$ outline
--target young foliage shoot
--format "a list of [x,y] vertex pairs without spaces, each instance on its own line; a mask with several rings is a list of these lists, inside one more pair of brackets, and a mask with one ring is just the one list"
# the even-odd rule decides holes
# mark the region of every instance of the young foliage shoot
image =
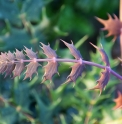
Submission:
[[[52,80],[52,78],[58,71],[59,62],[73,62],[74,64],[72,67],[71,72],[67,78],[66,83],[70,82],[74,82],[79,78],[77,77],[81,76],[84,69],[84,66],[87,65],[95,66],[99,68],[103,69],[103,70],[100,77],[97,81],[97,85],[93,88],[91,89],[99,89],[101,95],[102,90],[105,88],[109,80],[110,76],[111,73],[120,79],[122,79],[122,77],[116,73],[110,68],[109,59],[106,53],[103,48],[100,48],[96,46],[91,43],[90,44],[97,49],[100,53],[102,60],[105,64],[105,66],[91,62],[83,60],[83,59],[80,53],[75,47],[73,44],[73,42],[70,44],[62,40],[61,40],[69,49],[71,54],[73,55],[75,59],[60,59],[56,53],[53,49],[51,49],[50,45],[46,45],[42,43],[40,44],[42,45],[41,47],[44,53],[47,57],[48,58],[44,59],[37,58],[37,53],[33,52],[32,49],[29,49],[25,47],[24,52],[16,49],[16,51],[15,53],[11,53],[10,51],[7,53],[1,53],[0,58],[0,71],[2,74],[5,73],[5,77],[12,75],[12,71],[13,72],[13,76],[11,77],[15,78],[16,76],[20,76],[20,75],[24,70],[25,68],[25,75],[24,80],[28,78],[32,79],[33,74],[35,73],[39,74],[37,72],[38,67],[40,67],[40,62],[48,62],[46,66],[43,67],[44,69],[43,81],[41,82],[45,82],[47,80],[53,81]],[[30,59],[26,59],[27,56]],[[23,53],[25,52],[26,54]],[[24,64],[27,63],[29,64]]]

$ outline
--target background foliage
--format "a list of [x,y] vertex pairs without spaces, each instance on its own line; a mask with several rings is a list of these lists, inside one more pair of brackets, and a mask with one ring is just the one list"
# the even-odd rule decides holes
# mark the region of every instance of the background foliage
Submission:
[[[119,1],[115,0],[110,1],[104,0],[35,0],[0,0],[0,52],[4,52],[9,50],[14,52],[16,47],[18,50],[22,50],[25,46],[31,48],[39,53],[38,56],[40,58],[44,58],[42,51],[39,47],[39,42],[42,42],[46,44],[49,43],[53,49],[57,49],[57,53],[60,57],[65,58],[72,58],[69,51],[63,44],[59,39],[66,40],[68,43],[72,39],[75,45],[80,51],[84,59],[87,60],[103,64],[100,57],[99,53],[89,45],[89,41],[94,43],[98,45],[98,47],[101,42],[110,59],[110,63],[112,68],[121,73],[119,69],[118,62],[114,59],[120,55],[119,44],[119,40],[118,38],[115,44],[111,42],[111,38],[104,39],[104,35],[99,33],[100,27],[103,27],[95,20],[94,16],[107,19],[107,12],[111,14],[115,12],[118,16]],[[112,76],[110,81],[105,90],[99,98],[99,91],[91,91],[87,89],[94,87],[96,83],[96,81],[99,77],[101,70],[95,67],[86,66],[83,76],[78,79],[74,88],[72,83],[64,85],[61,85],[65,80],[70,71],[71,63],[61,63],[59,68],[59,72],[61,76],[55,75],[51,84],[48,81],[41,85],[42,77],[44,72],[41,66],[38,71],[38,76],[35,75],[31,81],[27,80],[23,80],[23,74],[18,78],[12,79],[9,77],[4,80],[4,75],[0,75],[0,124],[69,124],[117,124],[122,123],[121,110],[117,110],[113,111],[112,109],[114,105],[113,99],[116,97],[116,89],[121,90],[121,86],[119,80]],[[43,66],[47,63],[42,63]],[[118,84],[118,86],[114,84]]]

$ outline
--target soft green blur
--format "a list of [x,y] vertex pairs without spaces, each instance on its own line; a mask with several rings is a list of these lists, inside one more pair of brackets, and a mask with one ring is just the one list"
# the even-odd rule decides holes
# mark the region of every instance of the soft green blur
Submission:
[[[102,26],[95,20],[94,16],[97,16],[101,18],[107,19],[107,13],[113,14],[114,13],[118,14],[119,6],[119,0],[113,0],[109,1],[105,0],[0,0],[0,52],[5,52],[10,51],[14,53],[15,49],[23,50],[25,46],[29,48],[38,53],[38,58],[47,58],[42,52],[40,46],[42,41],[45,44],[50,44],[51,48],[55,49],[59,57],[64,58],[73,58],[69,50],[60,40],[60,38],[70,43],[71,39],[74,43],[75,47],[80,51],[84,59],[98,63],[104,65],[104,64],[101,60],[101,56],[97,50],[95,54],[93,47],[89,45],[89,42],[96,43],[100,48],[100,43],[102,44],[110,60],[111,67],[116,70],[116,66],[118,65],[118,61],[112,59],[111,55],[111,51],[114,43],[111,42],[111,39],[106,39],[102,33],[101,35],[100,29]],[[115,98],[115,94],[116,84],[120,81],[113,76],[99,98],[99,91],[97,90],[93,91],[88,89],[95,87],[96,81],[99,77],[102,70],[98,68],[94,67],[86,66],[84,72],[81,77],[77,79],[75,87],[73,89],[73,83],[66,84],[62,85],[65,81],[71,70],[70,66],[74,64],[70,63],[60,63],[59,70],[60,76],[56,75],[53,78],[53,82],[51,83],[48,81],[42,84],[41,83],[44,72],[42,67],[47,63],[42,63],[38,70],[38,76],[34,74],[31,82],[29,79],[23,80],[24,76],[24,71],[20,77],[16,77],[15,79],[11,79],[10,77],[4,78],[4,74],[0,76],[0,124],[122,124],[121,110],[112,110],[115,104],[112,100]]]

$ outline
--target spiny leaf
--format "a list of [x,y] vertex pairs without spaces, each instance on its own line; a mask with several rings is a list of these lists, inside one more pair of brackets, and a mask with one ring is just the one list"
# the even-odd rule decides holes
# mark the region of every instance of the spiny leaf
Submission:
[[53,75],[57,73],[58,73],[58,66],[59,66],[58,62],[48,62],[48,64],[47,65],[43,67],[45,71],[43,78],[44,78],[42,82],[42,83],[46,81],[47,80],[52,80]]
[[[16,62],[15,69],[13,71],[13,76],[14,74],[13,78],[17,77],[15,76],[20,76],[20,75],[24,69],[24,67],[25,67],[23,62],[21,61],[17,63]],[[16,49],[15,56],[16,54],[16,59],[19,60],[24,60],[25,58],[25,56],[22,51],[20,51]]]
[[4,70],[5,74],[5,77],[9,76],[9,74],[10,76],[15,67],[15,64],[13,63],[8,63],[5,71]]
[[80,53],[74,46],[72,41],[71,40],[72,44],[70,44],[62,40],[61,40],[69,49],[72,55],[77,59],[83,58],[82,57]]
[[38,65],[39,66],[41,65],[37,62],[31,62],[26,66],[27,68],[27,69],[25,73],[26,74],[24,80],[29,77],[31,81],[31,79],[33,74],[35,73],[39,74],[37,72]]
[[7,61],[7,54],[5,53],[1,53],[0,57],[0,61],[4,61],[3,62]]
[[10,51],[7,53],[6,59],[7,58],[8,59],[8,63],[5,64],[7,64],[6,67],[5,72],[4,70],[5,74],[5,76],[6,78],[9,74],[10,76],[15,67],[15,63],[13,62],[15,59],[14,53],[13,55]]
[[56,53],[52,48],[51,50],[50,45],[46,45],[40,42],[42,46],[41,48],[43,49],[45,55],[49,58],[51,58],[56,57],[57,59],[57,54]]
[[[66,82],[65,83],[71,82],[75,82],[78,77],[81,76],[81,75],[83,71],[84,67],[83,63],[82,63],[78,62],[80,63],[76,63],[72,66],[72,70],[70,74],[67,78],[68,78]],[[73,44],[73,43],[71,40],[72,44],[70,44],[62,40],[61,40],[69,49],[72,55],[78,60],[80,60],[82,57],[80,53],[75,47]]]
[[[45,72],[43,76],[43,79],[42,83],[46,81],[47,80],[52,80],[53,75],[56,73],[58,73],[58,66],[59,66],[58,62],[51,60],[53,61],[48,61],[48,63],[45,67],[44,65],[44,70]],[[57,56],[56,52],[52,49],[51,50],[50,45],[45,45],[42,43],[41,42],[42,47],[41,47],[43,50],[45,55],[49,58],[57,58]]]
[[9,51],[7,54],[7,56],[6,56],[9,61],[11,61],[15,59],[15,58],[14,54]]
[[20,63],[20,61],[18,64],[17,62],[13,71],[13,76],[14,74],[13,78],[18,77],[16,76],[20,76],[20,75],[24,69],[25,68],[24,63]]
[[98,84],[93,88],[91,90],[95,89],[99,89],[100,91],[100,95],[107,84],[110,78],[110,73],[109,69],[105,68],[103,72],[101,72],[101,77],[97,80]]
[[31,50],[33,49],[29,49],[25,47],[25,50],[24,50],[29,58],[32,59],[37,58],[36,53]]
[[22,51],[20,51],[16,49],[15,56],[16,54],[16,59],[19,60],[24,60],[25,58],[25,56]]
[[104,29],[103,27],[102,30],[108,30],[108,35],[107,33],[106,37],[113,36],[114,36],[113,41],[115,41],[117,37],[118,36],[119,36],[121,32],[120,31],[121,27],[122,29],[122,22],[120,22],[120,21],[116,15],[114,13],[114,18],[113,20],[110,14],[108,14],[108,20],[104,20],[100,18],[96,17],[97,20],[104,25]]
[[7,63],[1,62],[0,63],[0,73],[4,73],[7,67]]
[[118,96],[115,100],[114,98],[114,101],[116,104],[114,108],[113,107],[114,110],[120,108],[122,108],[122,94],[119,90],[118,92]]
[[0,73],[4,73],[7,67],[7,54],[5,53],[1,53],[0,58]]
[[104,49],[98,47],[90,42],[90,44],[94,47],[100,52],[102,59],[102,61],[107,65],[105,66],[110,66],[109,61],[109,59],[105,51],[104,50]]
[[[29,63],[26,67],[27,67],[27,69],[25,73],[26,74],[24,80],[29,77],[31,81],[31,79],[33,74],[35,73],[39,74],[37,72],[38,65],[39,66],[41,65],[37,62],[35,61],[37,60],[33,60],[33,61]],[[29,49],[25,47],[25,51],[27,55],[30,59],[36,59],[37,58],[36,53],[31,50],[33,49]]]
[[68,79],[66,82],[66,83],[71,82],[75,82],[79,76],[81,76],[84,69],[84,64],[76,63],[72,66],[72,70],[69,76],[67,77]]

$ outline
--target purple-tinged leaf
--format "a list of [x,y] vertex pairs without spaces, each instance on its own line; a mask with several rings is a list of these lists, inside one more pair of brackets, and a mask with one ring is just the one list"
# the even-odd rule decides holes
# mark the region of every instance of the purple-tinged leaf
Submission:
[[72,44],[70,44],[62,40],[61,40],[69,49],[72,55],[77,59],[83,58],[82,57],[80,53],[75,47],[73,44],[73,41]]
[[16,54],[16,59],[19,60],[24,60],[25,58],[25,56],[22,51],[20,51],[16,49],[15,56]]
[[[56,73],[58,73],[58,64],[59,66],[58,62],[50,61],[50,63],[49,61],[47,65],[43,67],[45,71],[45,74],[44,74],[42,83],[46,81],[47,80],[52,80],[53,75]],[[45,55],[49,58],[57,58],[57,56],[56,52],[52,49],[51,50],[50,45],[45,45],[42,43],[41,42],[42,47],[41,47],[43,50]]]
[[30,62],[27,66],[26,65],[27,69],[25,73],[26,74],[24,80],[27,78],[31,78],[29,79],[31,80],[33,74],[35,73],[39,74],[37,72],[38,65],[39,66],[41,65],[37,62]]
[[104,50],[104,49],[98,47],[90,42],[90,44],[94,47],[100,52],[102,59],[102,61],[107,65],[105,66],[110,66],[108,57],[105,51]]
[[5,62],[0,62],[0,73],[4,73],[7,67],[7,63]]
[[81,76],[84,69],[84,64],[76,63],[72,66],[72,70],[70,74],[67,78],[68,80],[67,79],[66,83],[71,82],[75,82],[79,76]]
[[16,59],[15,58],[14,54],[13,54],[9,51],[7,54],[6,58],[8,59],[8,63],[6,63],[6,68],[4,72],[5,72],[5,77],[9,76],[9,74],[10,76],[15,67],[15,63],[12,62]]
[[16,63],[15,67],[13,71],[13,78],[18,77],[16,76],[20,76],[20,75],[24,69],[25,68],[24,63]]
[[7,54],[5,53],[1,53],[0,57],[0,61],[6,62],[7,60]]
[[[17,77],[15,76],[20,76],[20,75],[24,69],[25,67],[23,62],[21,61],[19,62],[17,62],[15,66],[15,69],[13,71],[13,78]],[[16,59],[19,60],[24,60],[25,58],[25,56],[22,51],[20,51],[16,49],[15,56],[16,54]]]
[[11,63],[8,63],[5,71],[5,77],[6,77],[10,75],[11,75],[11,74],[15,67],[15,64]]
[[122,23],[114,13],[114,18],[113,20],[110,14],[108,14],[108,20],[104,20],[100,18],[96,17],[97,20],[104,25],[104,29],[103,27],[102,30],[107,30],[108,31],[108,35],[107,33],[106,37],[113,36],[114,36],[113,41],[115,41],[118,35],[119,36],[121,32],[120,30],[122,27]]
[[116,104],[113,109],[115,110],[116,109],[122,109],[122,94],[119,90],[118,92],[118,96],[115,100],[114,98],[114,101]]
[[31,50],[33,49],[29,49],[25,47],[25,50],[24,50],[29,58],[32,59],[37,58],[37,57],[36,53]]
[[11,74],[15,66],[15,64],[13,62],[15,58],[14,53],[13,55],[10,51],[7,53],[1,53],[0,58],[0,73],[6,73],[5,76],[5,77]]
[[42,46],[41,48],[43,49],[45,55],[49,58],[51,58],[56,57],[57,59],[57,54],[56,53],[52,48],[51,50],[50,45],[46,45],[40,42]]
[[47,80],[52,80],[53,75],[57,73],[58,73],[58,66],[59,66],[58,62],[48,62],[48,64],[47,65],[43,67],[45,71],[44,76],[43,74],[43,79],[42,83],[46,81]]
[[101,94],[106,85],[107,85],[110,78],[110,73],[109,69],[105,68],[103,72],[101,72],[101,77],[97,80],[98,84],[93,88],[91,90],[95,89],[99,89],[100,90],[100,94]]
[[7,54],[5,53],[1,53],[0,58],[0,73],[4,73],[7,67],[7,61],[8,63],[7,58]]
[[14,54],[9,51],[7,54],[6,58],[7,56],[7,58],[10,62],[14,60],[15,58]]

